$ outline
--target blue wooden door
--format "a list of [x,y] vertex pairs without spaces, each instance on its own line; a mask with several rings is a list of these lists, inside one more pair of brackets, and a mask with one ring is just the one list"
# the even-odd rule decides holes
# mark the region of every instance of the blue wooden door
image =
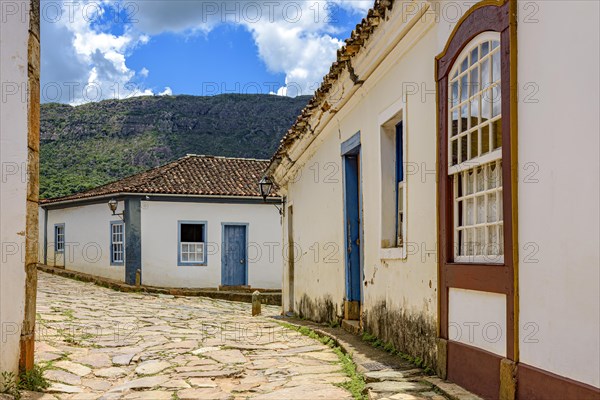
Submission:
[[361,222],[360,203],[360,177],[359,154],[348,154],[343,157],[344,163],[344,187],[345,227],[346,283],[346,301],[361,301],[361,257],[360,252],[361,248],[360,241]]
[[222,286],[242,286],[247,285],[247,239],[246,241],[247,230],[245,225],[223,225],[222,263]]

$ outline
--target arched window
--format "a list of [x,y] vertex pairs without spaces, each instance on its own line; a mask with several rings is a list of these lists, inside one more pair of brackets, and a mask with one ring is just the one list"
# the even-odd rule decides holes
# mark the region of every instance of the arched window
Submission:
[[[438,170],[440,337],[448,339],[447,366],[448,378],[488,398],[497,398],[500,386],[498,370],[502,356],[515,361],[518,357],[518,335],[515,329],[518,309],[515,293],[515,271],[517,204],[516,182],[517,176],[516,162],[517,114],[516,93],[513,89],[517,83],[516,9],[516,1],[499,0],[477,2],[459,20],[449,37],[444,49],[436,58],[436,70],[438,113]],[[455,297],[462,290],[484,297],[489,293],[505,296],[506,321],[505,354],[491,353],[483,348],[454,341],[449,334],[450,314],[461,315],[468,321],[479,321],[471,309],[461,308]]]
[[502,184],[502,119],[500,34],[496,32],[484,32],[475,37],[461,52],[450,70],[448,82],[448,167],[447,172],[452,181],[453,203],[453,212],[454,262],[503,263],[504,246],[503,241]]

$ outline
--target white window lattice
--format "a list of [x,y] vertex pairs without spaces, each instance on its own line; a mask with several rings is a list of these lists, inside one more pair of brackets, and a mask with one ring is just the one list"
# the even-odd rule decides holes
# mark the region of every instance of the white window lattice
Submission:
[[114,263],[124,263],[124,224],[112,224],[111,227],[111,256]]
[[186,262],[193,263],[204,263],[205,251],[205,243],[195,242],[191,242],[187,243],[183,241],[180,245],[181,262],[186,263]]
[[55,227],[55,248],[56,252],[64,252],[65,246],[65,230],[64,225],[59,225]]
[[449,130],[448,134],[449,174],[452,178],[454,192],[454,258],[456,262],[502,262],[504,252],[502,203],[502,173],[501,80],[500,39],[499,34],[489,32],[478,36],[461,54],[450,74],[449,89]]

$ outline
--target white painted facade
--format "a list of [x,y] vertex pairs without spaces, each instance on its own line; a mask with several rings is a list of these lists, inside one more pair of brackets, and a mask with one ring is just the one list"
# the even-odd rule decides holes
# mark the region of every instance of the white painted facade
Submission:
[[[362,198],[362,312],[368,316],[384,302],[389,315],[396,311],[431,321],[434,327],[439,323],[438,291],[436,175],[437,143],[435,59],[443,50],[458,19],[475,3],[422,2],[430,7],[425,17],[418,18],[415,3],[397,1],[388,19],[369,40],[369,44],[351,60],[355,73],[364,83],[355,85],[345,70],[331,90],[334,95],[327,99],[333,111],[310,123],[315,133],[297,141],[286,150],[289,158],[270,172],[286,196],[288,209],[283,226],[283,237],[294,245],[295,260],[284,267],[284,310],[293,310],[313,319],[321,319],[320,310],[328,300],[333,303],[336,316],[342,317],[345,292],[344,197],[341,144],[360,131]],[[518,361],[544,371],[600,388],[600,294],[599,137],[599,3],[579,1],[569,3],[518,1],[518,21],[518,184],[512,188],[517,192],[518,227]],[[448,326],[451,339],[505,358],[507,346],[506,295],[458,289],[450,289]],[[389,157],[386,153],[385,123],[403,119],[406,138],[405,249],[385,248],[392,214]]]
[[[293,301],[291,305],[289,283],[290,265],[284,267],[284,308],[311,317],[311,308],[318,309],[318,305],[304,306],[302,298],[307,298],[318,304],[330,299],[335,306],[335,315],[342,317],[345,294],[344,198],[341,144],[360,131],[361,152],[363,277],[362,282],[362,312],[374,316],[384,308],[408,319],[419,319],[429,334],[420,350],[427,353],[431,363],[435,352],[433,340],[436,334],[437,305],[436,210],[436,141],[435,96],[431,94],[421,99],[421,83],[431,90],[435,87],[430,55],[435,53],[438,33],[432,17],[429,22],[418,22],[419,18],[399,14],[402,8],[395,6],[385,31],[381,31],[363,57],[356,56],[355,71],[365,82],[356,90],[345,74],[334,93],[350,93],[331,105],[338,110],[332,118],[317,126],[318,136],[306,151],[291,149],[291,158],[297,161],[290,171],[277,170],[274,179],[286,190],[288,208],[293,207],[292,229],[295,251]],[[395,228],[395,211],[394,152],[389,153],[390,144],[387,131],[401,121],[404,127],[405,143],[405,231],[403,247],[391,247],[389,230]],[[284,225],[284,237],[288,238],[289,220]],[[315,257],[315,247],[320,250],[319,256]],[[393,329],[380,326],[380,330]]]
[[[142,248],[142,280],[144,284],[152,286],[192,288],[214,288],[221,285],[222,240],[223,224],[242,224],[247,227],[247,237],[248,285],[254,288],[273,289],[281,289],[282,249],[280,233],[281,228],[278,210],[272,204],[245,204],[170,202],[154,200],[141,202]],[[207,266],[177,266],[178,248],[177,237],[178,221],[206,221],[207,233]]]
[[[125,265],[117,266],[111,265],[110,258],[110,223],[121,221],[118,216],[113,216],[105,202],[101,203],[47,210],[41,209],[40,222],[40,227],[46,226],[46,235],[40,236],[40,245],[45,243],[46,254],[41,253],[41,262],[53,267],[63,267],[67,269],[120,281],[125,281]],[[64,252],[56,252],[55,235],[55,225],[64,225],[65,243]],[[118,214],[123,211],[123,202],[119,202]]]
[[4,15],[0,27],[0,72],[3,98],[0,107],[0,156],[2,171],[2,178],[0,182],[0,235],[2,244],[0,270],[0,371],[10,371],[17,374],[20,352],[20,338],[25,309],[25,284],[26,280],[25,259],[26,210],[27,202],[27,165],[28,159],[29,101],[27,93],[28,79],[28,54],[29,24],[28,1],[14,6],[18,9],[18,15]]
[[[143,285],[173,288],[218,288],[222,283],[221,276],[222,232],[224,223],[247,226],[247,282],[252,288],[269,289],[281,289],[282,251],[280,217],[274,205],[254,202],[242,204],[208,201],[161,201],[160,197],[154,195],[151,200],[141,200],[141,279]],[[110,245],[110,222],[121,222],[120,217],[112,215],[107,205],[107,199],[101,203],[67,207],[47,210],[46,237],[46,264],[120,281],[126,281],[126,265],[111,265]],[[178,266],[178,225],[180,221],[190,222],[194,221],[206,224],[206,248],[207,264],[202,266]],[[54,232],[56,224],[65,224],[65,252],[57,253],[55,249]],[[122,213],[125,202],[119,201],[117,213]],[[44,209],[39,220],[44,222]],[[42,233],[40,244],[45,240]]]

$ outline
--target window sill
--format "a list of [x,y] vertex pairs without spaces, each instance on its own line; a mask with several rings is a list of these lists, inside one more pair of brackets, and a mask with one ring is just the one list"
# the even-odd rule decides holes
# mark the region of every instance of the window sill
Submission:
[[207,264],[205,263],[180,263],[182,262],[178,263],[178,267],[207,267]]
[[395,260],[406,259],[406,252],[404,247],[397,247],[393,248],[381,248],[379,253],[380,255],[380,259],[383,260]]

